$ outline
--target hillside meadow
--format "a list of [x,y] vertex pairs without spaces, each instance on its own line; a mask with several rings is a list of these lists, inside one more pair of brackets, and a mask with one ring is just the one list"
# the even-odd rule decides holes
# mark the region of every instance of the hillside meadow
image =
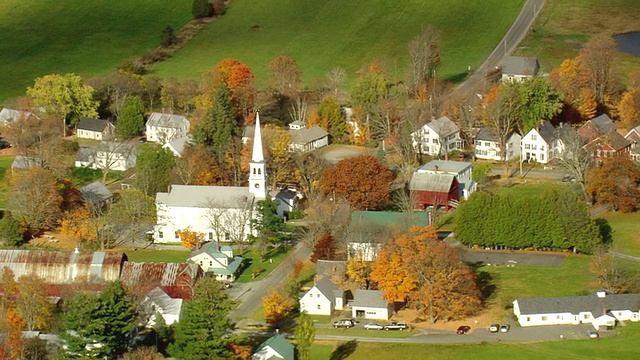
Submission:
[[1,0],[0,5],[0,56],[0,103],[24,94],[26,87],[32,84],[34,79],[45,74],[74,72],[84,76],[104,75],[112,71],[126,59],[141,55],[159,45],[162,31],[169,25],[175,29],[179,28],[191,19],[191,0],[57,0],[22,1],[18,0]]
[[473,1],[457,0],[442,1],[434,0],[409,0],[398,2],[375,0],[365,1],[349,0],[304,1],[294,0],[232,0],[227,13],[202,31],[170,59],[155,66],[154,71],[162,77],[195,78],[224,58],[232,57],[249,65],[256,75],[258,86],[264,86],[267,78],[267,63],[280,54],[289,54],[299,63],[306,85],[313,85],[322,80],[328,71],[335,67],[344,67],[350,80],[356,77],[359,67],[377,58],[386,62],[391,72],[402,78],[407,61],[407,45],[420,31],[423,26],[434,27],[441,35],[441,65],[438,76],[460,80],[466,75],[468,65],[478,66],[493,49],[511,25],[523,4],[523,0],[506,1],[498,0]]

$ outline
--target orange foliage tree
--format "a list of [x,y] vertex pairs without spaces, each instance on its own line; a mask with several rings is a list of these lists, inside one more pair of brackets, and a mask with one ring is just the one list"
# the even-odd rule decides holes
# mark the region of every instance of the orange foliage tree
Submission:
[[310,260],[315,263],[318,260],[337,260],[338,257],[337,252],[337,245],[335,237],[330,234],[325,233],[318,236],[318,240],[315,245],[314,250],[311,256]]
[[285,296],[285,292],[277,289],[270,289],[268,295],[262,297],[262,303],[264,311],[265,320],[271,324],[278,324],[287,319],[294,309],[294,304],[292,300]]
[[254,83],[254,75],[250,67],[233,58],[222,59],[212,70],[208,71],[203,74],[200,88],[201,95],[197,97],[196,102],[198,108],[205,110],[213,106],[213,101],[216,90],[219,86],[224,85],[229,89],[232,106],[235,114],[238,119],[243,119],[250,112],[253,107],[256,95],[256,91]]
[[364,210],[372,210],[379,209],[387,205],[390,201],[391,185],[394,179],[394,174],[389,168],[382,164],[376,157],[369,155],[361,155],[356,157],[345,159],[338,162],[335,166],[324,171],[321,177],[319,186],[321,191],[328,196],[338,196],[346,198],[354,208]]
[[179,230],[178,229],[177,233],[181,240],[181,244],[186,248],[191,249],[202,243],[204,240],[204,234],[200,232],[193,231],[190,226],[185,229]]
[[86,206],[85,206],[66,213],[64,217],[60,222],[61,228],[61,233],[72,236],[85,242],[92,242],[97,240],[97,230],[96,221],[90,209]]
[[611,158],[605,158],[600,165],[591,170],[587,177],[587,183],[586,192],[591,195],[596,202],[600,204],[611,204],[615,211],[630,212],[637,210],[640,203],[640,191],[638,187],[640,184],[640,167],[631,160],[626,157],[619,156]]
[[476,313],[480,308],[482,303],[479,290],[474,273],[461,259],[459,253],[444,243],[439,241],[433,227],[421,228],[414,227],[407,233],[399,236],[385,246],[372,266],[371,279],[377,283],[379,288],[384,291],[384,298],[390,301],[401,300],[408,300],[410,306],[431,319],[431,321],[460,319]]
[[228,185],[229,181],[226,175],[217,162],[209,150],[203,145],[194,145],[192,146],[186,146],[182,156],[176,160],[176,165],[172,171],[184,185]]
[[281,94],[288,96],[295,95],[301,87],[301,71],[298,65],[294,59],[288,55],[282,54],[273,59],[268,65],[269,82],[272,88],[273,88]]

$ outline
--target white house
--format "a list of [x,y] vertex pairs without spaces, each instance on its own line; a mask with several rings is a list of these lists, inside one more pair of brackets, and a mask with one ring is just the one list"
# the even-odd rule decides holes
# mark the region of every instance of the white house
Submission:
[[163,318],[166,325],[172,325],[179,322],[183,303],[183,299],[175,299],[171,297],[159,287],[156,287],[148,293],[142,302],[143,306],[145,306],[150,315],[146,325],[147,327],[151,327],[155,326],[157,319],[157,314],[160,314]]
[[75,167],[87,167],[95,169],[102,169],[106,168],[111,170],[125,171],[136,166],[137,150],[133,145],[128,143],[112,142],[102,142],[96,147],[80,147],[78,154],[78,160],[75,161]]
[[537,75],[539,70],[539,65],[537,57],[523,57],[509,56],[505,58],[502,68],[502,81],[522,82]]
[[513,303],[514,307],[514,312],[521,326],[560,325],[576,325],[582,323],[592,324],[596,330],[613,328],[617,321],[629,321],[638,322],[640,318],[640,294],[609,294],[604,291],[600,290],[593,294],[582,296],[547,298],[516,299]]
[[439,174],[447,174],[454,175],[459,184],[460,199],[467,199],[477,188],[477,183],[472,178],[472,164],[467,162],[446,160],[433,160],[416,169],[416,173]]
[[300,311],[305,312],[311,315],[332,315],[335,310],[342,310],[346,304],[346,299],[345,292],[341,290],[332,282],[326,277],[321,277],[311,289],[300,298]]
[[631,149],[630,151],[631,159],[635,161],[640,161],[640,126],[637,126],[629,131],[624,137],[631,143]]
[[183,137],[177,138],[163,145],[162,147],[169,150],[177,157],[181,157],[185,149],[188,145],[192,145],[193,140],[190,135],[188,135]]
[[289,150],[292,151],[306,152],[327,146],[329,134],[323,129],[320,126],[316,125],[310,128],[306,128],[305,124],[298,122],[292,122],[289,129],[290,139]]
[[247,235],[251,234],[251,223],[255,202],[268,198],[266,164],[263,154],[259,116],[257,116],[253,147],[252,159],[250,163],[249,186],[211,186],[189,185],[172,185],[167,192],[156,193],[157,221],[153,236],[155,241],[163,243],[180,241],[177,231],[190,227],[191,230],[205,234],[206,239],[210,241],[229,241],[238,242],[246,240]]
[[354,299],[351,305],[352,311],[352,317],[357,318],[388,320],[393,310],[393,304],[390,303],[382,297],[384,291],[376,290],[369,290],[357,289],[355,292]]
[[[495,132],[487,128],[482,128],[474,138],[474,155],[476,159],[482,159],[498,161],[504,160],[499,138],[495,134]],[[506,156],[508,160],[515,158],[520,156],[521,146],[521,141],[522,137],[516,132],[511,132],[506,139]]]
[[159,113],[153,112],[149,117],[146,123],[146,131],[145,133],[148,141],[164,144],[178,138],[184,137],[188,134],[190,127],[190,122],[185,117],[180,115]]
[[460,135],[460,130],[448,117],[444,116],[426,124],[419,129],[411,133],[413,148],[423,154],[434,156],[444,155],[455,150],[463,151],[463,141]]
[[236,274],[243,260],[242,256],[234,256],[233,249],[231,246],[223,246],[219,247],[219,243],[215,242],[210,242],[203,245],[198,249],[194,250],[187,260],[189,261],[198,264],[206,275],[214,276],[218,281],[235,281]]
[[[533,161],[544,164],[555,158],[561,158],[564,152],[564,146],[562,140],[560,139],[559,132],[549,121],[543,123],[539,126],[531,129],[521,140],[521,153],[523,161]],[[567,126],[567,131],[571,131]]]
[[107,120],[90,118],[82,118],[77,126],[76,133],[77,138],[82,138],[102,141],[108,138],[114,134],[115,127],[112,123]]
[[19,120],[28,120],[32,116],[36,116],[31,112],[12,109],[7,108],[3,108],[0,112],[0,126],[6,126]]
[[295,348],[283,335],[277,334],[268,339],[258,347],[256,351],[253,354],[251,360],[273,360],[277,359],[290,360],[295,360]]
[[298,201],[302,198],[302,194],[296,190],[288,189],[282,189],[284,190],[276,191],[272,192],[271,197],[276,200],[278,204],[277,211],[278,216],[285,217],[283,218],[288,219],[289,213],[297,209]]

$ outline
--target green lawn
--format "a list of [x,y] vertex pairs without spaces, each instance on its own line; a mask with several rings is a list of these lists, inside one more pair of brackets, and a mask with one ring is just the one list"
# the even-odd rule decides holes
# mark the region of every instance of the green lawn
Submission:
[[114,70],[123,60],[141,55],[159,45],[161,34],[168,24],[177,29],[191,19],[191,0],[64,0],[42,0],[36,1],[4,0],[0,3],[0,51],[2,58],[0,65],[0,103],[23,94],[27,86],[31,85],[36,77],[55,72],[60,73],[74,72],[85,76],[104,75]]
[[[98,180],[102,180],[103,174],[101,170],[82,167],[74,167],[69,169],[69,175],[73,181],[75,185],[79,186],[83,186]],[[107,180],[113,180],[120,179],[124,177],[125,172],[112,170],[107,175]]]
[[[514,344],[504,343],[480,344],[457,344],[445,345],[421,344],[369,343],[359,342],[343,347],[343,355],[353,351],[352,355],[347,358],[351,360],[387,359],[399,358],[412,360],[425,359],[472,359],[476,360],[515,359],[628,359],[637,358],[638,352],[636,344],[640,334],[640,324],[632,324],[623,328],[617,328],[618,336],[598,339],[572,340]],[[337,344],[324,341],[315,343],[311,349],[312,359],[329,359]],[[336,357],[342,359],[348,357]]]
[[259,86],[264,86],[267,75],[267,64],[278,55],[284,53],[293,57],[301,68],[306,85],[317,85],[331,68],[343,67],[351,80],[357,76],[357,69],[376,58],[383,59],[395,75],[402,75],[407,61],[407,45],[420,31],[423,26],[432,26],[441,32],[441,61],[440,76],[458,79],[466,75],[468,65],[478,66],[493,49],[512,24],[524,1],[520,0],[508,1],[499,0],[471,1],[406,0],[401,2],[344,0],[306,1],[292,0],[238,0],[230,2],[227,14],[202,31],[170,59],[156,66],[155,71],[162,77],[196,78],[223,59],[231,57],[247,64],[253,69]]
[[321,328],[316,328],[316,334],[329,335],[339,335],[344,336],[365,337],[388,338],[408,338],[414,335],[414,331],[388,331],[380,330],[382,331],[366,330],[349,329]]
[[130,262],[168,262],[185,263],[191,252],[189,250],[177,248],[176,250],[161,250],[139,249],[134,251],[130,249],[124,250]]
[[[269,252],[265,258],[264,262],[260,262],[260,255],[256,250],[251,250],[241,256],[245,258],[242,266],[246,266],[242,272],[238,277],[236,281],[239,282],[249,282],[262,279],[264,277],[287,257],[293,248],[289,247],[286,252],[275,249]],[[255,280],[252,276],[254,269],[259,266],[266,270],[259,275]]]
[[607,221],[612,230],[611,234],[612,240],[611,245],[611,249],[618,252],[634,256],[640,257],[640,212],[627,214],[619,213],[609,212],[599,217]]
[[11,164],[13,163],[14,157],[12,156],[1,156],[0,159],[0,209],[4,209],[9,185],[8,184],[8,179],[5,178],[7,174],[10,170]]

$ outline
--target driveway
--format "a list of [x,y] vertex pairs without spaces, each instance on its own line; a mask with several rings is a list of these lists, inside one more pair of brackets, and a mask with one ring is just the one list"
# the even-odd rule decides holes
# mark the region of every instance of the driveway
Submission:
[[473,250],[459,250],[460,253],[463,260],[468,263],[482,263],[487,265],[506,266],[548,266],[557,267],[562,265],[567,255],[561,254],[542,254],[536,253],[528,254],[519,252],[517,253],[493,251]]

